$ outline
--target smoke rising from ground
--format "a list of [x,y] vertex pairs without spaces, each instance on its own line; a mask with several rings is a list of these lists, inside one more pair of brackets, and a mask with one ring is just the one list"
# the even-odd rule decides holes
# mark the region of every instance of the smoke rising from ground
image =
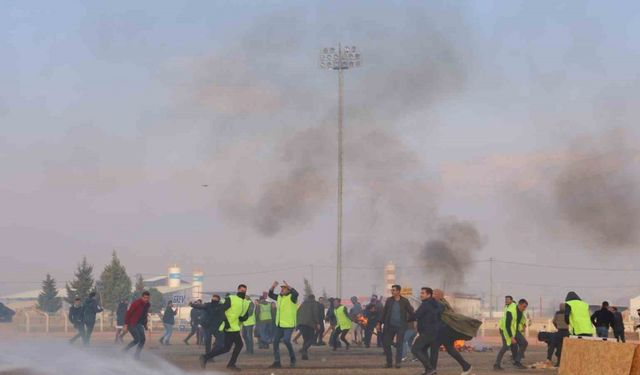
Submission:
[[568,163],[563,167],[555,181],[554,190],[557,210],[561,218],[581,241],[594,247],[613,248],[617,249],[637,247],[640,243],[640,182],[638,171],[640,160],[640,153],[632,150],[624,139],[624,132],[610,133],[598,138],[584,139],[578,144],[574,145],[570,153]]
[[[422,113],[427,113],[440,101],[464,91],[468,78],[469,47],[467,43],[464,16],[453,8],[432,5],[400,15],[412,29],[385,30],[384,25],[362,24],[363,44],[358,43],[361,53],[366,56],[363,68],[346,73],[344,172],[345,236],[346,262],[385,261],[394,253],[408,254],[412,257],[419,256],[422,244],[438,226],[441,220],[438,210],[438,186],[424,162],[422,152],[410,148],[395,130],[408,116],[415,116],[427,128],[434,126]],[[297,80],[294,89],[281,82],[264,82],[264,77],[281,75],[280,64],[270,65],[271,73],[262,75],[261,86],[277,87],[274,92],[288,92],[287,101],[277,100],[283,106],[273,113],[282,118],[291,133],[274,138],[274,154],[260,161],[260,172],[254,173],[251,168],[238,171],[219,198],[219,207],[230,222],[251,227],[260,235],[268,237],[291,233],[308,227],[319,216],[334,212],[337,190],[337,159],[336,98],[335,88],[329,87],[324,93],[306,79]],[[477,234],[471,223],[445,224],[439,231],[448,245],[440,250],[443,256],[459,262],[479,245],[459,242],[469,232]],[[290,49],[282,48],[276,39],[264,40],[264,30],[253,30],[250,36],[242,39],[244,51],[264,50],[265,44],[276,43],[273,48],[283,55],[298,53],[297,46],[304,45],[287,32]],[[230,79],[235,76],[246,76],[224,72],[222,76],[218,70],[205,72],[207,82],[236,86]],[[291,25],[268,21],[269,34],[279,34]],[[326,80],[335,82],[335,72],[319,72]],[[320,116],[307,116],[308,108],[315,108]],[[240,95],[236,100],[253,101],[250,96],[243,99]],[[455,25],[458,33],[446,32]],[[247,66],[242,64],[240,68],[246,73]],[[399,38],[405,42],[401,45],[395,42]],[[456,262],[455,269],[464,267]],[[238,85],[245,85],[246,81],[240,80]],[[302,30],[298,38],[305,38]],[[196,100],[202,99],[197,91]]]
[[135,361],[131,355],[125,354],[115,348],[85,349],[58,342],[25,340],[26,341],[12,342],[0,341],[0,374],[9,373],[27,373],[33,375],[53,375],[82,373],[88,375],[120,375],[124,374],[139,375],[186,375],[187,373],[162,359],[147,353],[143,353],[143,361]]
[[423,255],[423,260],[429,270],[434,273],[440,276],[445,286],[458,286],[463,285],[466,271],[471,268],[474,252],[480,250],[484,244],[484,240],[476,228],[473,223],[461,221],[453,218],[440,224],[424,248]]
[[[371,66],[347,73],[347,92],[345,126],[345,184],[359,193],[372,196],[368,203],[382,197],[404,203],[403,207],[434,205],[433,189],[423,189],[428,172],[420,158],[393,130],[408,115],[429,110],[434,103],[464,89],[468,74],[465,61],[468,50],[463,36],[464,30],[455,37],[443,30],[450,26],[464,24],[461,14],[452,9],[420,9],[413,14],[403,14],[409,24],[416,25],[411,31],[400,29],[380,34],[382,25],[367,25],[359,32],[368,36],[360,49],[372,62]],[[277,141],[276,150],[280,150],[270,162],[276,171],[284,164],[287,170],[262,185],[262,190],[252,202],[241,202],[248,207],[225,211],[232,214],[240,212],[255,219],[254,226],[261,234],[272,236],[290,224],[307,221],[319,213],[320,205],[334,198],[337,172],[337,142],[335,89],[320,94],[310,81],[297,81],[297,92],[315,93],[314,97],[293,95],[282,111],[294,113],[296,118],[293,129],[302,127],[306,130],[293,130],[293,134]],[[256,44],[259,50],[264,49],[264,33],[253,30],[250,37],[243,38],[243,46]],[[323,114],[320,121],[305,117],[297,108],[308,108],[311,101]],[[425,194],[406,196],[411,184],[418,184]],[[290,27],[269,21],[269,33],[279,34],[277,29]],[[223,196],[219,201],[227,208],[236,196]],[[411,56],[399,55],[400,50],[411,44]],[[321,72],[326,80],[332,81],[336,79],[334,72]],[[390,41],[405,37],[406,45],[400,46]],[[286,85],[274,82],[268,84],[285,89]],[[231,75],[225,73],[220,79],[226,82]],[[373,34],[379,37],[375,44],[370,41]],[[288,40],[292,47],[299,46],[299,42]],[[293,55],[299,52],[294,48],[287,51]],[[275,45],[276,49],[286,54],[286,50]],[[209,82],[216,82],[208,72]],[[280,74],[276,66],[274,76]]]

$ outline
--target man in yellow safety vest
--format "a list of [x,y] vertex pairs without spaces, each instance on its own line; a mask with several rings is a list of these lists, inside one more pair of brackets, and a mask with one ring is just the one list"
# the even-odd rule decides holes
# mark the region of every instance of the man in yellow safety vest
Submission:
[[256,306],[257,319],[257,323],[256,327],[258,332],[258,347],[261,349],[269,349],[269,345],[272,341],[273,331],[273,312],[271,303],[266,298],[266,292],[265,295],[261,296]]
[[346,339],[346,337],[349,332],[351,328],[352,322],[347,311],[345,306],[341,304],[341,298],[336,298],[333,302],[333,307],[336,318],[337,323],[336,330],[336,338],[333,344],[333,351],[336,351],[340,340],[345,344],[347,350],[349,350],[350,346],[349,342]]
[[520,311],[521,318],[528,305],[527,300],[520,300],[518,306],[514,301],[512,296],[505,296],[505,307],[499,323],[499,329],[502,340],[502,346],[499,352],[493,367],[494,370],[499,371],[504,370],[501,366],[504,354],[510,349],[514,360],[514,366],[520,369],[526,368],[520,363],[518,341],[517,342],[518,318],[518,311]]
[[274,362],[269,368],[281,368],[279,344],[281,340],[287,348],[290,358],[290,363],[291,367],[295,367],[296,363],[295,353],[291,341],[291,336],[297,324],[297,308],[298,292],[284,281],[279,295],[274,293],[274,289],[280,284],[275,280],[270,289],[268,294],[271,299],[276,300],[276,310],[275,333],[273,342]]
[[567,294],[565,301],[565,322],[570,325],[570,335],[585,336],[589,337],[593,336],[595,330],[591,320],[591,316],[589,310],[589,306],[586,302],[582,301],[576,293],[572,291]]
[[249,304],[248,311],[248,318],[242,325],[242,336],[244,340],[246,347],[246,353],[251,355],[254,354],[254,329],[256,322],[255,305],[247,295],[246,299]]
[[226,368],[230,370],[240,370],[236,365],[237,359],[243,347],[243,342],[241,336],[241,323],[246,321],[249,317],[249,303],[246,299],[247,286],[243,284],[239,284],[236,295],[230,295],[226,297],[222,307],[225,313],[225,320],[220,326],[220,330],[224,332],[224,345],[216,348],[210,352],[200,357],[201,367],[205,368],[208,361],[219,355],[229,352],[233,346],[233,351]]

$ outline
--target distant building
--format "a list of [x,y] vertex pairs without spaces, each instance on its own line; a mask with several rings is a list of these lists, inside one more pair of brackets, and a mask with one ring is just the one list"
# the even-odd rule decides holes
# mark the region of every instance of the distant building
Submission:
[[[193,276],[193,280],[190,282],[182,279],[180,268],[176,266],[169,267],[167,275],[156,276],[144,279],[143,282],[145,289],[155,288],[162,294],[164,303],[171,300],[180,305],[186,306],[189,302],[202,297],[204,275],[202,271],[194,271]],[[0,296],[0,301],[14,309],[22,309],[35,308],[41,289],[37,289],[8,295]],[[60,288],[59,293],[61,297],[65,296],[65,290]]]
[[480,317],[482,314],[482,299],[475,295],[471,294],[457,293],[447,294],[445,297],[455,310],[456,312],[467,316],[474,317]]
[[202,290],[203,286],[204,275],[202,271],[194,271],[191,282],[182,279],[181,269],[178,266],[174,265],[168,268],[167,275],[158,276],[149,278],[143,280],[143,284],[145,288],[156,288],[163,296],[163,302],[173,301],[177,305],[187,306],[191,301],[203,298]]
[[636,296],[638,297],[631,298],[629,304],[629,308],[631,316],[637,316],[636,312],[637,312],[638,309],[640,309],[640,296]]
[[13,309],[32,309],[36,307],[38,300],[39,295],[43,291],[40,289],[0,296],[0,302],[2,302],[9,307]]
[[392,285],[396,284],[396,267],[392,262],[388,262],[384,269],[384,281],[383,285],[385,286],[385,290],[383,291],[383,295],[387,297],[391,295],[391,289]]

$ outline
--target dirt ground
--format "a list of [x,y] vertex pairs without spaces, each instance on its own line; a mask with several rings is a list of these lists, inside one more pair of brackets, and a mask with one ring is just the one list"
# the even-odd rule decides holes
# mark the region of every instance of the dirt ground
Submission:
[[[340,350],[333,352],[327,347],[311,347],[309,361],[302,361],[299,357],[296,369],[287,368],[288,358],[285,347],[281,346],[284,369],[272,370],[267,368],[273,361],[272,350],[256,350],[254,355],[241,354],[237,365],[242,368],[242,374],[253,375],[303,375],[319,374],[380,375],[385,374],[408,375],[417,375],[422,373],[422,369],[418,362],[405,362],[402,369],[383,369],[384,359],[381,348],[369,349],[354,347],[349,351]],[[197,360],[204,348],[194,345],[186,346],[181,340],[185,337],[185,333],[175,333],[170,346],[161,346],[158,342],[160,332],[153,332],[148,337],[143,357],[143,362],[153,362],[154,358],[151,354],[161,357],[187,372],[194,373],[202,373]],[[467,352],[462,354],[474,367],[476,375],[497,374],[492,369],[497,349],[497,343],[485,344],[493,347],[493,351],[480,353]],[[441,352],[438,371],[439,375],[460,374],[461,369],[445,352]],[[525,365],[544,360],[546,347],[532,341],[525,360]],[[91,350],[113,349],[112,337],[113,333],[98,333],[94,336]],[[516,370],[509,363],[507,354],[503,365],[507,370],[499,373],[504,375],[521,374],[555,374],[558,370]],[[217,358],[215,363],[208,363],[207,371],[224,373],[228,355]],[[56,334],[54,340],[66,341],[66,335]],[[295,344],[296,352],[301,347]]]

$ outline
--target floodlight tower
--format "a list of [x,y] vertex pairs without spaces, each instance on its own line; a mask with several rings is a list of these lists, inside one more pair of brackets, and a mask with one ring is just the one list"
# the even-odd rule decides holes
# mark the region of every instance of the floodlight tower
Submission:
[[344,109],[343,100],[344,70],[352,69],[361,66],[362,62],[359,50],[354,46],[343,46],[339,43],[337,49],[333,47],[323,48],[320,54],[319,64],[322,69],[333,70],[338,71],[338,176],[337,209],[337,248],[336,271],[336,297],[342,297],[342,248],[343,226],[343,121]]

